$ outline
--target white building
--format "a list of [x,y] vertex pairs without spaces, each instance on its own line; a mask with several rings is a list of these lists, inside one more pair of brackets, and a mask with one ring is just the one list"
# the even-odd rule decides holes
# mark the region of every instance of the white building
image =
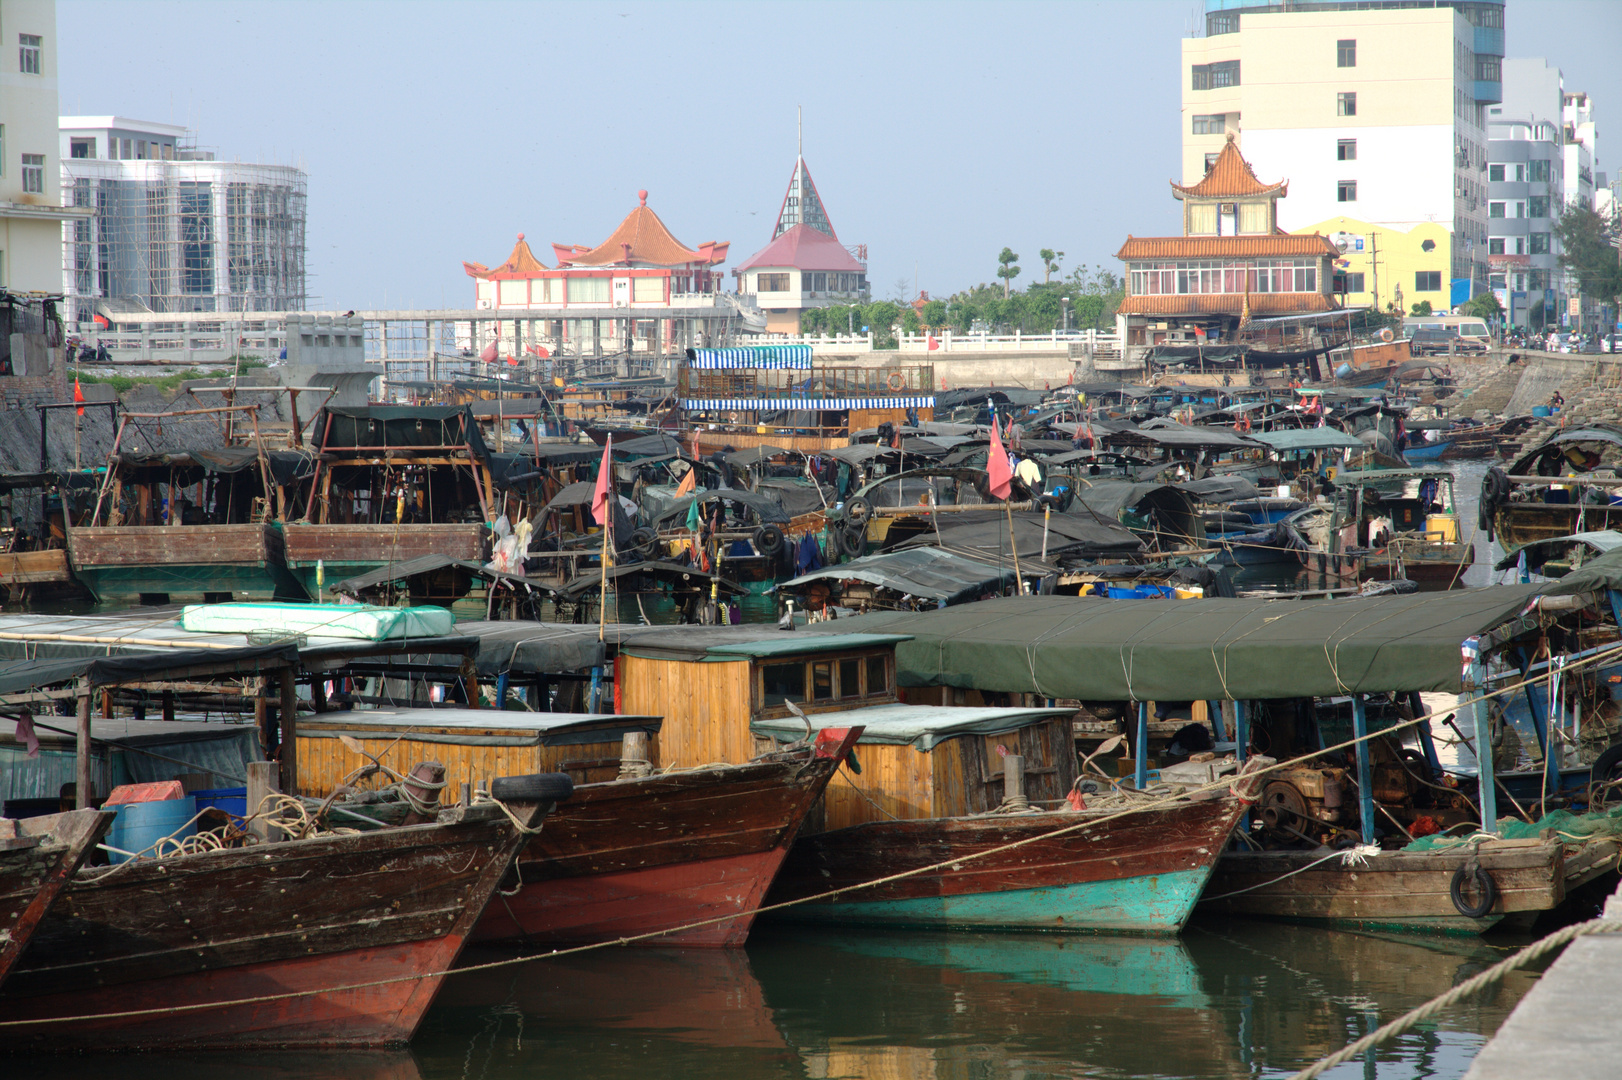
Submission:
[[1504,3],[1437,0],[1373,3],[1348,0],[1289,5],[1248,0],[1206,0],[1205,36],[1183,41],[1183,183],[1197,183],[1231,133],[1258,174],[1290,177],[1290,195],[1278,203],[1279,225],[1287,231],[1347,237],[1336,290],[1350,306],[1428,303],[1437,310],[1458,304],[1486,285],[1486,106],[1500,101]]
[[57,52],[54,0],[0,0],[0,288],[18,292],[56,293],[62,282],[61,222],[81,215],[61,207],[56,128],[58,107]]
[[64,225],[57,239],[62,263],[59,280],[68,300],[67,320],[91,322],[98,305],[114,311],[191,312],[282,311],[302,309],[305,299],[306,174],[296,167],[216,161],[213,152],[196,149],[185,128],[112,116],[60,117],[61,186],[72,205],[89,209],[93,216]]
[[1562,104],[1562,132],[1565,144],[1564,149],[1566,180],[1564,195],[1566,204],[1575,202],[1584,207],[1593,207],[1596,193],[1600,186],[1596,180],[1595,171],[1598,162],[1597,147],[1597,129],[1594,118],[1592,101],[1587,92],[1565,92]]

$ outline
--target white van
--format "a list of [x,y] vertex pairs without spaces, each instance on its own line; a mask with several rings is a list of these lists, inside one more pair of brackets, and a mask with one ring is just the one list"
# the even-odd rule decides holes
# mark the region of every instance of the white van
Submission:
[[1425,316],[1405,316],[1404,321],[1405,336],[1411,338],[1415,330],[1424,329],[1452,330],[1460,337],[1490,348],[1492,344],[1491,332],[1485,320],[1475,316],[1441,314]]

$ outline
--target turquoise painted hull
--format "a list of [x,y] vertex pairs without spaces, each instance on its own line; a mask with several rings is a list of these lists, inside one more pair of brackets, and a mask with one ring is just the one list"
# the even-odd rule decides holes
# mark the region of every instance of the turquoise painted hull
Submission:
[[773,914],[774,918],[790,921],[928,928],[982,928],[1153,934],[1176,934],[1188,919],[1213,870],[1208,866],[1198,869],[1093,882],[986,893],[915,898],[873,902],[859,901],[799,905]]

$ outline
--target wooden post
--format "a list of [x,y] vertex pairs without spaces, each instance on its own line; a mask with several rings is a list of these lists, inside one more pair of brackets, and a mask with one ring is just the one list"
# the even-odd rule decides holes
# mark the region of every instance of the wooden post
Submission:
[[93,800],[91,730],[92,725],[90,691],[87,683],[81,680],[78,697],[78,721],[76,739],[76,809],[88,809]]
[[1135,787],[1140,791],[1147,787],[1148,780],[1147,750],[1148,738],[1148,711],[1147,702],[1139,702],[1135,744]]
[[1236,759],[1241,765],[1248,759],[1249,728],[1247,702],[1243,701],[1233,701],[1235,738],[1236,744]]
[[[280,790],[276,776],[277,762],[258,761],[247,763],[247,809],[250,816],[260,810],[268,796]],[[263,842],[272,842],[284,836],[280,830],[272,828],[266,820],[259,818],[249,824],[249,831]]]
[[280,758],[282,790],[297,795],[298,787],[297,764],[297,698],[295,676],[295,668],[289,667],[282,671],[279,681],[280,697],[279,722]]
[[100,697],[100,707],[101,717],[105,719],[111,719],[114,715],[112,692],[110,688],[103,688]]
[[175,720],[175,695],[173,691],[166,690],[162,692],[162,719],[167,722],[171,722]]
[[1009,754],[1003,758],[1004,774],[1004,804],[1013,804],[1022,808],[1029,805],[1025,793],[1025,759],[1023,755]]
[[[1479,700],[1471,704],[1478,777],[1478,797],[1480,806],[1482,831],[1497,835],[1496,785],[1490,733],[1489,701]],[[1463,688],[1468,693],[1479,695],[1486,690],[1488,681],[1485,665],[1477,659],[1470,665],[1468,682]],[[1538,712],[1535,695],[1528,695],[1534,722]],[[1545,748],[1546,761],[1550,751],[1546,741]]]
[[1372,789],[1372,767],[1369,743],[1367,739],[1368,731],[1365,701],[1363,695],[1352,695],[1354,737],[1358,739],[1355,749],[1362,837],[1364,845],[1373,844],[1374,820],[1375,812]]

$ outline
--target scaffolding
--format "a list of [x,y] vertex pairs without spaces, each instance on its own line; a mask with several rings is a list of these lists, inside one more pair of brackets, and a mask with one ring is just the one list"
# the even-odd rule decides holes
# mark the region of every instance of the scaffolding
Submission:
[[63,224],[65,315],[71,323],[89,324],[97,312],[151,313],[279,311],[302,310],[306,301],[305,255],[307,175],[297,167],[216,161],[212,152],[182,145],[171,160],[62,159],[63,195],[75,206],[91,207],[94,216]]

